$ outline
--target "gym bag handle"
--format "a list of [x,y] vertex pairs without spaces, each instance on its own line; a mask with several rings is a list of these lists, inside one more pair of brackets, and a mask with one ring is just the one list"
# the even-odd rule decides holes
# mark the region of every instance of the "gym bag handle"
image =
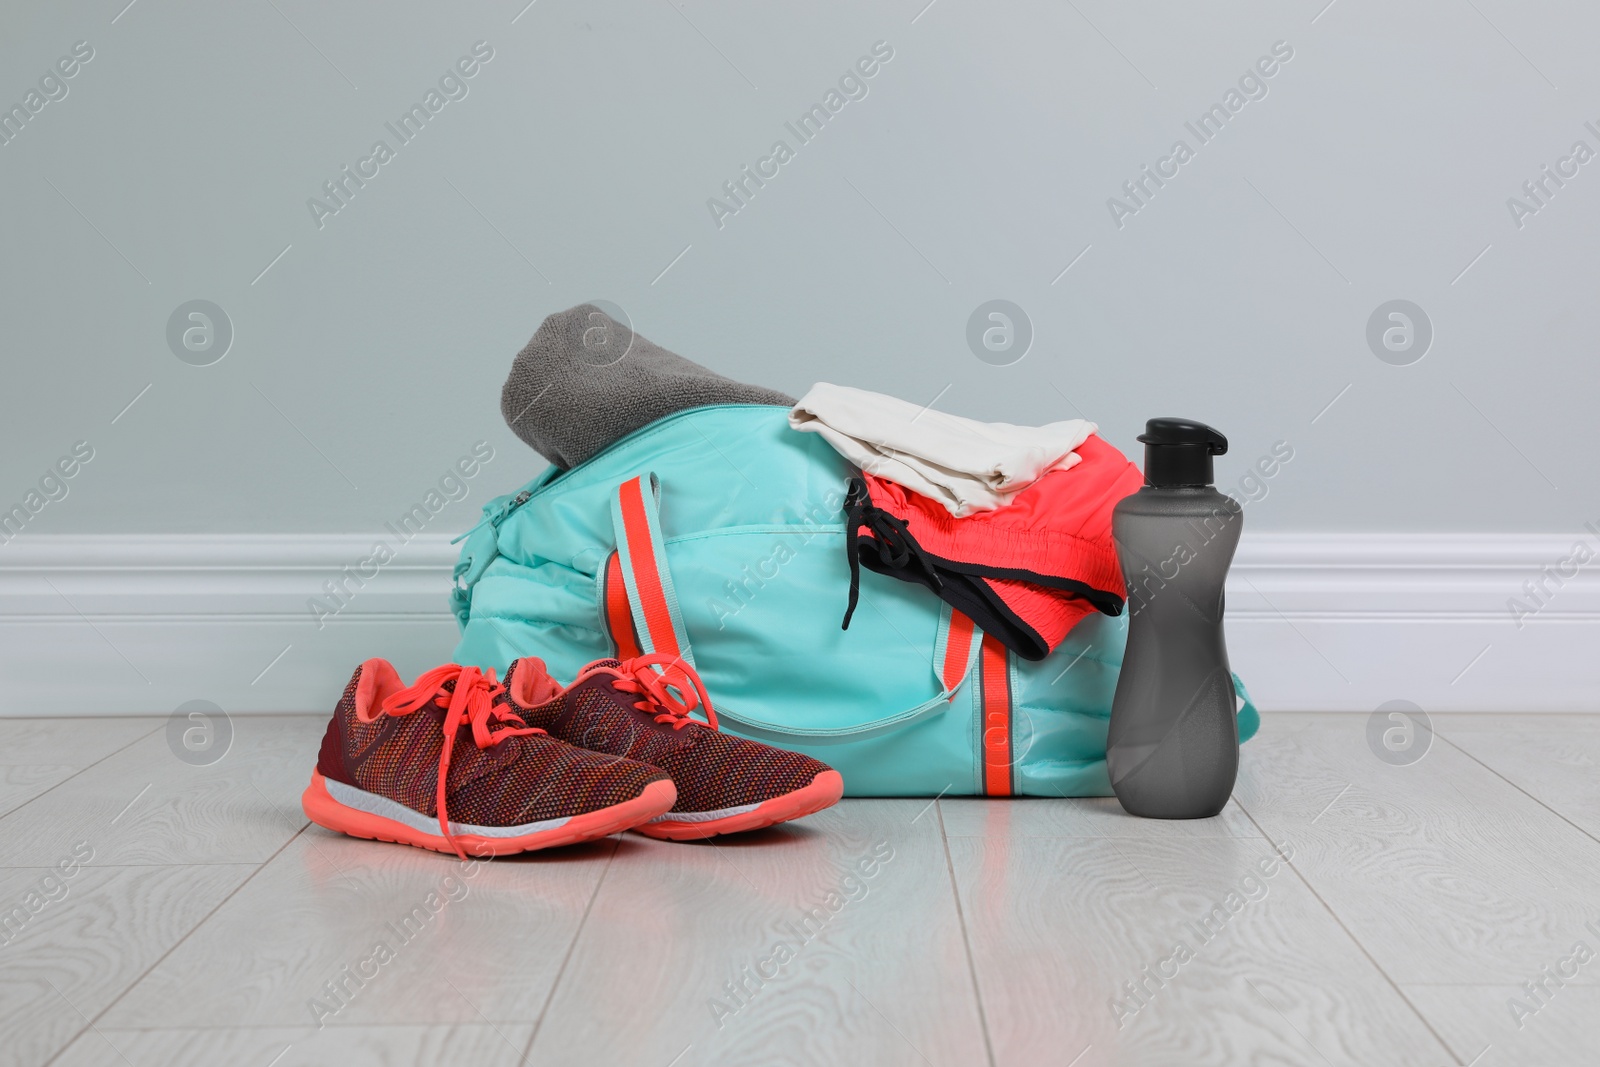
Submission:
[[[661,538],[659,515],[659,481],[653,472],[622,482],[612,503],[612,516],[623,580],[639,646],[644,653],[677,656],[694,666],[694,658],[682,621]],[[648,478],[649,492],[644,490],[644,478]]]

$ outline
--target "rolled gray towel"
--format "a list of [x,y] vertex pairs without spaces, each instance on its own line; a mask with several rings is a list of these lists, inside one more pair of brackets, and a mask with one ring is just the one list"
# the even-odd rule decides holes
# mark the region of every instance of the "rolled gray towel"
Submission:
[[796,400],[784,393],[728,379],[649,341],[593,304],[584,304],[548,316],[525,348],[516,357],[502,390],[501,411],[512,431],[553,464],[565,470],[585,461],[621,437],[675,411],[712,404],[747,403],[792,406]]

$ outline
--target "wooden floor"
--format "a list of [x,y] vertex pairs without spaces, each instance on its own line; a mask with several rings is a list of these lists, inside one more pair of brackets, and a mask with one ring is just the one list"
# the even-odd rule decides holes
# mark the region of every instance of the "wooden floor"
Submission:
[[209,768],[178,761],[158,720],[0,720],[0,1064],[120,1065],[616,1064],[1045,1065],[1565,1065],[1600,1062],[1600,716],[1436,716],[1433,748],[1412,766],[1385,764],[1367,747],[1365,715],[1273,715],[1246,749],[1235,801],[1217,820],[1172,824],[1126,818],[1112,801],[853,800],[798,824],[708,846],[623,838],[464,869],[452,857],[338,837],[306,823],[298,804],[324,720],[303,716],[237,718],[231,751]]

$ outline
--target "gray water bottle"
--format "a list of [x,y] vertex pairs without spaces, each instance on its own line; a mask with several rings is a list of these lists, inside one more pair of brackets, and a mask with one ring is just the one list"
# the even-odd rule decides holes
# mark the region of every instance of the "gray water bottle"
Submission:
[[1181,418],[1150,419],[1140,440],[1145,446],[1145,487],[1119,502],[1113,513],[1113,533],[1126,582],[1129,631],[1109,724],[1107,762],[1111,785],[1124,809],[1137,816],[1174,820],[1216,816],[1229,800],[1237,773],[1239,753],[1235,696],[1223,632],[1224,584],[1242,529],[1242,506],[1213,487],[1213,456],[1226,453],[1227,439],[1209,426]]

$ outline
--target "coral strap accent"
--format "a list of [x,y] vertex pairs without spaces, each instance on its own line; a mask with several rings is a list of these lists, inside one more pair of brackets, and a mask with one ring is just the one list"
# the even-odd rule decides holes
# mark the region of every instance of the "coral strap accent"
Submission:
[[950,692],[949,700],[954,701],[955,691],[964,679],[969,660],[975,627],[973,621],[963,613],[952,609],[949,623],[945,657],[941,675],[942,686]]
[[505,687],[497,683],[494,669],[483,672],[475,667],[447,664],[424,673],[410,687],[391,694],[383,700],[379,712],[369,715],[358,706],[357,716],[363,723],[375,721],[378,713],[401,717],[432,705],[447,709],[442,725],[444,739],[438,767],[436,805],[442,835],[463,861],[468,858],[451,832],[447,810],[447,782],[454,742],[463,723],[470,724],[474,741],[479,749],[487,749],[511,737],[544,734],[542,729],[527,727],[524,721],[513,713],[506,702],[496,703],[496,698],[505,692]]
[[[641,697],[633,705],[637,710],[653,715],[654,722],[671,724],[674,730],[680,730],[692,723],[720,728],[708,694],[696,670],[680,656],[655,653],[620,661],[616,666],[601,664],[587,669],[579,679],[598,674],[612,675],[614,689]],[[707,722],[702,724],[689,716],[696,708],[703,709]]]
[[981,646],[981,679],[982,723],[981,750],[985,791],[988,796],[1011,796],[1012,763],[1012,695],[1010,691],[1008,650],[991,635],[984,634]]
[[634,630],[634,626],[623,576],[620,554],[614,550],[607,561],[605,583],[605,611],[608,625],[620,659],[629,659],[641,654]]
[[672,619],[672,610],[662,579],[651,536],[650,519],[645,503],[642,479],[637,476],[619,486],[619,500],[637,592],[648,636],[654,652],[681,653]]

